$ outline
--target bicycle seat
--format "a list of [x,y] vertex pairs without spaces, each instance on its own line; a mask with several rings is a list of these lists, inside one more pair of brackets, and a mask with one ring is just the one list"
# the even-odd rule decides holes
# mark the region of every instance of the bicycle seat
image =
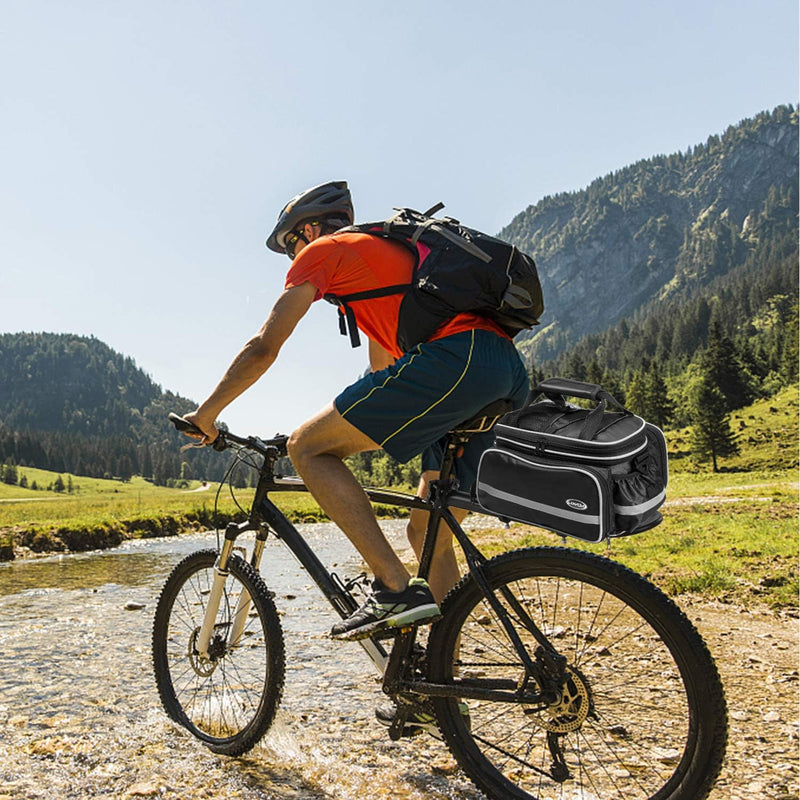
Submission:
[[457,426],[451,432],[455,434],[471,434],[487,432],[491,429],[500,417],[513,410],[513,405],[511,401],[506,399],[499,399],[489,404],[472,417]]

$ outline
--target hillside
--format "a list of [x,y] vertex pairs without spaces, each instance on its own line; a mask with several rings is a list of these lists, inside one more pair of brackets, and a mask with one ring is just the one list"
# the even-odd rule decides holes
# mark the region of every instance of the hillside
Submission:
[[184,477],[214,477],[222,465],[201,450],[180,454],[183,438],[165,422],[168,411],[187,412],[196,406],[191,401],[161,389],[132,359],[121,355],[96,338],[52,333],[0,334],[0,465],[7,462],[87,476],[128,478],[136,473],[162,484]]
[[692,300],[698,290],[752,260],[753,253],[765,253],[790,230],[797,241],[798,113],[792,106],[783,106],[742,122],[686,152],[646,159],[593,182],[586,190],[548,197],[516,216],[500,235],[535,256],[542,280],[546,306],[541,328],[516,340],[536,364],[554,358],[585,335],[603,331],[655,303]]

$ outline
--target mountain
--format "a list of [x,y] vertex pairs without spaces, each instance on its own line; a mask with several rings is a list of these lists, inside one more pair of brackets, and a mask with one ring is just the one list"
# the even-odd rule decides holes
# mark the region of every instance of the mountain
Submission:
[[798,112],[793,106],[782,106],[743,121],[684,153],[646,159],[597,180],[584,190],[547,197],[517,215],[499,235],[535,257],[544,289],[546,308],[540,329],[518,336],[517,345],[536,363],[552,359],[587,334],[603,331],[638,312],[673,299],[687,300],[716,279],[744,265],[753,252],[769,248],[773,239],[797,228],[798,190]]
[[215,464],[200,450],[179,454],[185,438],[171,429],[166,420],[169,410],[184,414],[197,406],[191,401],[161,389],[131,358],[120,355],[98,339],[65,334],[38,333],[0,334],[0,464],[7,462],[96,477],[128,477],[137,473],[161,483],[184,477],[214,477]]

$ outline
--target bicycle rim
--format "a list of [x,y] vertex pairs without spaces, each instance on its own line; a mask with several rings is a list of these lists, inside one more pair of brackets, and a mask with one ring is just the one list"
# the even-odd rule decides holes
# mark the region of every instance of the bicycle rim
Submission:
[[[196,643],[214,576],[215,550],[194,553],[177,565],[165,585],[158,603],[154,624],[153,649],[156,680],[163,705],[168,714],[216,752],[229,755],[238,755],[252,748],[271,724],[281,698],[284,673],[283,637],[278,616],[265,585],[253,568],[236,555],[231,558],[224,591],[217,616],[207,658],[200,658]],[[237,608],[246,620],[240,638],[232,642],[233,623]],[[243,602],[248,604],[242,613]]]
[[[687,618],[663,593],[636,574],[606,559],[559,548],[539,548],[497,556],[485,568],[493,588],[507,587],[567,662],[567,679],[556,702],[543,706],[470,700],[468,719],[460,712],[455,698],[434,701],[445,740],[461,765],[479,787],[493,797],[550,800],[700,800],[706,796],[720,768],[726,740],[726,709],[718,672],[704,644]],[[445,600],[444,617],[431,632],[429,678],[437,682],[450,682],[455,675],[478,686],[501,681],[513,689],[525,680],[525,669],[504,628],[469,576]],[[514,611],[510,619],[532,655],[537,645]]]

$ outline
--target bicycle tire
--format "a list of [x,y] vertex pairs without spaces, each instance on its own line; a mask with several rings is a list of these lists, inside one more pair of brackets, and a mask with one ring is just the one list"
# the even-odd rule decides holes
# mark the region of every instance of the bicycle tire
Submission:
[[[573,550],[546,547],[524,549],[496,556],[483,566],[492,589],[509,588],[560,653],[567,657],[568,674],[559,703],[543,709],[516,703],[469,701],[470,713],[465,716],[457,698],[432,698],[442,736],[464,772],[490,797],[521,800],[551,800],[576,797],[592,800],[701,800],[707,796],[720,771],[727,741],[727,710],[722,684],[715,664],[699,633],[681,610],[656,587],[632,571],[606,558]],[[503,677],[518,681],[526,674],[522,663],[473,577],[466,575],[443,602],[443,616],[430,631],[427,678],[436,683],[452,682],[454,676],[477,683]],[[532,655],[536,642],[513,612],[510,619]],[[553,742],[560,751],[562,765],[549,747]]]
[[[257,743],[272,724],[282,696],[285,667],[284,640],[279,617],[269,592],[257,571],[237,555],[231,555],[228,574],[207,660],[201,659],[193,643],[201,625],[218,555],[215,550],[202,550],[189,555],[175,567],[164,585],[158,601],[153,624],[153,663],[157,687],[165,712],[216,753],[233,756],[247,752]],[[244,590],[250,595],[251,604],[240,643],[231,647],[227,640],[239,597]]]

